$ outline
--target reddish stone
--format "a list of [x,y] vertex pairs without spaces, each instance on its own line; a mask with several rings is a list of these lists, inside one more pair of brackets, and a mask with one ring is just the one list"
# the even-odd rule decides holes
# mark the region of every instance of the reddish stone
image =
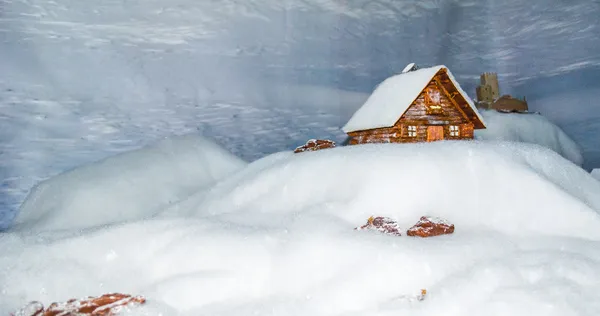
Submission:
[[298,147],[294,150],[294,153],[299,153],[307,151],[315,151],[328,148],[332,148],[336,146],[335,142],[328,140],[323,140],[309,139],[306,144]]
[[454,225],[449,223],[442,219],[438,218],[423,216],[416,224],[407,231],[407,236],[429,237],[441,235],[446,234],[452,234],[454,231]]
[[375,230],[385,234],[396,236],[401,236],[401,229],[397,222],[389,218],[383,217],[370,217],[365,225],[355,228],[357,230],[361,230],[366,229]]
[[86,315],[93,316],[114,316],[125,306],[134,306],[144,304],[146,300],[140,296],[133,296],[117,293],[107,294],[97,297],[89,297],[85,299],[71,299],[66,302],[58,303],[53,303],[44,310],[43,305],[38,302],[32,302],[15,314],[17,316],[82,316]]

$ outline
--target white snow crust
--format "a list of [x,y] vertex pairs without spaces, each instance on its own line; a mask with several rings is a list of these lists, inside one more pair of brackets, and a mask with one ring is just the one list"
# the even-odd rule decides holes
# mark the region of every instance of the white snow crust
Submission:
[[553,150],[574,163],[581,166],[584,160],[582,154],[581,147],[560,128],[542,115],[532,113],[528,114],[506,113],[500,113],[494,110],[480,110],[480,114],[484,117],[487,123],[487,129],[475,130],[475,138],[481,140],[504,141],[511,141],[537,144]]
[[593,177],[597,179],[600,180],[600,169],[596,168],[591,171],[592,178]]
[[342,129],[346,133],[355,131],[394,126],[396,122],[409,107],[440,69],[446,68],[450,79],[467,102],[483,123],[483,121],[473,102],[465,91],[464,92],[448,68],[443,65],[438,65],[392,76],[380,83],[363,105],[359,108]]
[[[291,151],[270,155],[247,166],[227,154],[207,160],[223,165],[223,175],[196,154],[184,159],[185,148],[139,152],[139,163],[111,160],[67,172],[32,191],[18,225],[0,236],[0,313],[7,314],[31,300],[49,302],[112,292],[144,294],[149,304],[121,315],[455,315],[557,315],[600,316],[600,250],[597,233],[598,182],[577,167],[581,152],[557,127],[540,117],[536,128],[524,125],[533,115],[490,117],[487,131],[475,131],[482,142],[465,144],[373,145],[291,155]],[[374,84],[410,62],[442,61],[454,71],[466,91],[474,92],[482,71],[498,71],[503,91],[515,95],[527,95],[531,108],[546,115],[582,144],[590,170],[600,162],[597,104],[600,37],[597,20],[600,7],[593,1],[396,1],[188,1],[109,1],[25,0],[0,3],[0,230],[7,225],[32,185],[66,170],[176,134],[196,132],[213,137],[247,161],[300,145],[313,136],[341,141],[345,135],[339,129],[365,100]],[[409,228],[422,215],[441,216],[457,226],[455,234],[428,239],[387,236],[372,232],[352,230],[370,216],[387,214]],[[567,158],[533,145],[498,142],[508,140],[542,144]],[[409,301],[424,287],[428,294],[423,302]],[[198,152],[211,151],[205,143]]]
[[141,218],[152,215],[166,206],[179,201],[197,191],[212,184],[217,180],[243,167],[246,163],[225,150],[212,141],[200,136],[188,135],[170,137],[150,146],[109,157],[101,161],[73,169],[41,182],[33,188],[21,207],[15,221],[17,225],[36,230],[45,229],[57,229],[82,228]]
[[[127,223],[100,225],[91,209],[81,210],[81,214],[60,213],[74,227],[91,227],[85,230],[36,230],[16,229],[0,236],[0,310],[11,311],[33,299],[46,303],[110,292],[144,295],[149,304],[122,315],[517,315],[597,315],[600,311],[597,296],[600,290],[600,183],[576,165],[545,147],[523,143],[475,141],[420,144],[376,144],[335,148],[298,154],[283,152],[260,159],[218,181],[214,186],[198,188],[196,194],[148,219],[144,213],[119,214]],[[403,227],[410,227],[423,215],[443,218],[456,226],[454,234],[424,239],[383,235],[376,232],[353,230],[373,215],[393,218]],[[121,201],[138,210],[136,203],[146,203],[138,196]],[[72,190],[74,184],[85,185],[92,178],[80,178],[83,183],[65,182],[62,190]],[[418,295],[423,288],[428,292],[424,301],[402,299]],[[155,186],[169,187],[173,183],[159,182]]]

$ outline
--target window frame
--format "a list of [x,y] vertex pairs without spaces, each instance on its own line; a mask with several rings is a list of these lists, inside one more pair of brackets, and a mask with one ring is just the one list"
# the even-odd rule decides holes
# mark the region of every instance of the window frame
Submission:
[[417,132],[418,130],[416,125],[407,125],[406,133],[407,137],[411,137],[412,138],[417,137]]
[[[431,96],[432,90],[434,89],[428,88],[424,94],[424,101],[426,109],[426,114],[429,115],[445,115],[444,111],[443,106],[441,99],[436,102],[434,102]],[[440,93],[441,95],[441,92],[436,90],[436,92]]]
[[460,126],[456,125],[449,125],[449,136],[452,137],[460,137],[461,133],[460,132]]

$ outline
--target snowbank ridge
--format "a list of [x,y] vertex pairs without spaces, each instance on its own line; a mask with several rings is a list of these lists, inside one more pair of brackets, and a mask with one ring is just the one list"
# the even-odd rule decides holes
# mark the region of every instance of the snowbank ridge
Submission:
[[[129,220],[118,225],[105,225],[92,230],[44,231],[15,230],[0,236],[0,267],[0,294],[0,310],[14,310],[31,300],[49,302],[119,291],[144,296],[148,303],[128,315],[250,315],[274,313],[289,315],[328,315],[353,313],[359,315],[530,315],[532,309],[547,315],[597,315],[600,309],[593,299],[600,290],[600,215],[600,183],[582,169],[547,148],[536,145],[502,142],[496,143],[472,141],[407,145],[381,144],[341,147],[296,154],[284,152],[263,158],[220,179],[214,187],[195,187],[196,193],[163,211],[111,214],[111,221],[91,220],[82,214],[46,210],[47,219],[59,216],[72,227]],[[454,234],[428,238],[400,237],[353,229],[372,215],[391,217],[407,227],[424,215],[444,217],[456,225]],[[143,198],[123,191],[121,203],[142,211]],[[75,180],[68,177],[69,181],[55,182],[54,191],[71,191]],[[421,289],[427,289],[427,298],[422,302],[405,299],[419,294]],[[192,191],[191,187],[175,186],[170,190],[185,192]],[[117,163],[107,170],[117,175]],[[132,165],[120,164],[123,172]],[[84,183],[94,177],[80,177]],[[174,182],[163,182],[164,189]]]
[[165,207],[182,199],[212,184],[217,180],[243,167],[246,163],[231,154],[213,142],[200,136],[188,135],[169,138],[144,148],[116,155],[95,163],[76,168],[42,182],[33,188],[19,210],[15,223],[35,230],[46,229],[62,229],[91,227],[121,221],[137,219],[153,215]]

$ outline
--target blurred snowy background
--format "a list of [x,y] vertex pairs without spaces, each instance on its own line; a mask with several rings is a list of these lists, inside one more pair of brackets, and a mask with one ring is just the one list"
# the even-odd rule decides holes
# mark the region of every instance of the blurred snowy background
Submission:
[[423,65],[444,64],[449,66],[465,90],[473,96],[480,72],[498,71],[502,93],[527,97],[531,108],[555,122],[582,146],[586,168],[600,167],[600,103],[596,97],[600,92],[600,1],[547,1],[359,0],[232,0],[214,1],[170,0],[96,1],[50,0],[0,0],[0,227],[7,225],[30,188],[39,181],[76,166],[144,145],[171,134],[200,133],[214,138],[233,153],[249,161],[277,151],[290,149],[313,137],[343,140],[340,128],[379,82],[411,62]]

